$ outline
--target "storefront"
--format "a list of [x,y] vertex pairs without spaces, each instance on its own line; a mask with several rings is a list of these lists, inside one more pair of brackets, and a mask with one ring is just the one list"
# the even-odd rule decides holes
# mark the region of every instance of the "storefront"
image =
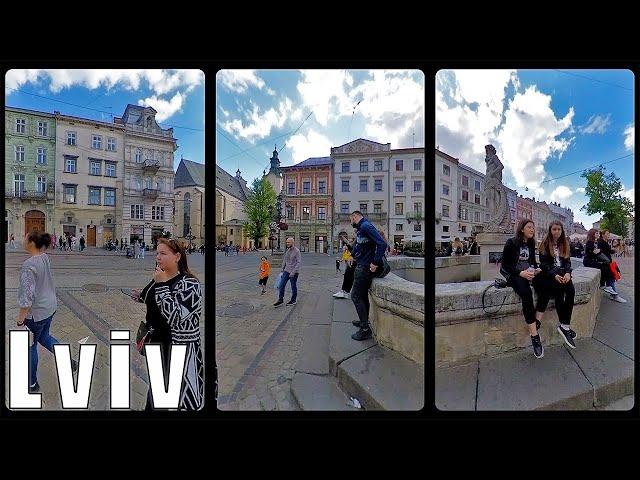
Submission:
[[300,237],[300,248],[299,248],[302,253],[309,252],[309,234],[301,234]]
[[327,253],[328,244],[327,237],[323,235],[320,235],[315,237],[315,252],[318,253]]

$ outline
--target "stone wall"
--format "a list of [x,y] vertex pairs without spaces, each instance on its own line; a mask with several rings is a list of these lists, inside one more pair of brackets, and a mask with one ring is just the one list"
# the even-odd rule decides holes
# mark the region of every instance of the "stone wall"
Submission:
[[395,271],[424,272],[425,258],[400,257],[388,259],[392,270],[387,276],[381,279],[375,278],[370,289],[370,323],[376,339],[378,343],[399,353],[405,357],[419,364],[424,366],[424,333],[425,305],[424,284],[409,281],[393,273]]
[[435,257],[435,272],[436,284],[440,284],[464,282],[475,282],[480,280],[481,272],[481,267],[480,263],[481,259],[481,255],[463,255],[465,256]]
[[[484,303],[489,314],[482,309],[482,292],[492,281],[462,283],[436,284],[435,313],[436,351],[436,367],[469,363],[481,357],[491,357],[530,346],[530,337],[522,312],[522,307],[520,299],[511,288],[497,290],[493,288],[489,289]],[[600,270],[581,267],[573,270],[573,281],[576,291],[575,302],[571,324],[579,338],[591,337],[593,332],[602,294],[599,286]],[[558,320],[553,300],[551,300],[542,321],[541,338],[544,345],[561,344],[562,340],[556,331]]]

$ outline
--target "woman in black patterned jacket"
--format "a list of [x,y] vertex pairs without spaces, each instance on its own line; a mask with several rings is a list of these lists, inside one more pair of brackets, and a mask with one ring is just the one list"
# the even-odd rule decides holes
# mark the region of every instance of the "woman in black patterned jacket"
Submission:
[[[203,379],[204,375],[203,357],[201,347],[200,323],[203,307],[203,298],[200,282],[189,270],[184,249],[174,240],[159,238],[156,256],[157,264],[153,279],[141,292],[140,297],[147,306],[146,322],[148,327],[153,330],[146,343],[160,344],[162,348],[165,382],[167,382],[170,362],[170,345],[175,344],[187,345],[187,349],[179,405],[179,410],[197,410],[203,407],[204,391]],[[146,411],[154,407],[149,389]]]

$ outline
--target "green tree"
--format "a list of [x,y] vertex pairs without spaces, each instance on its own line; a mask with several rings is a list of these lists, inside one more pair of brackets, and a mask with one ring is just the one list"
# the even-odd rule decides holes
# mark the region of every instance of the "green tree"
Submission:
[[580,175],[587,180],[587,185],[585,189],[585,193],[589,200],[588,204],[580,208],[588,214],[593,215],[599,213],[602,215],[602,219],[601,228],[606,229],[625,238],[628,233],[628,218],[634,211],[634,205],[629,199],[623,196],[623,187],[619,178],[612,172],[606,176],[605,172],[606,168],[601,166],[596,169],[589,169]]
[[275,205],[277,194],[270,183],[264,178],[260,179],[256,178],[254,181],[250,190],[251,192],[248,199],[245,203],[243,208],[248,220],[243,225],[244,231],[246,235],[254,240],[254,244],[257,245],[260,239],[269,234],[269,225],[272,220],[270,213],[270,209]]

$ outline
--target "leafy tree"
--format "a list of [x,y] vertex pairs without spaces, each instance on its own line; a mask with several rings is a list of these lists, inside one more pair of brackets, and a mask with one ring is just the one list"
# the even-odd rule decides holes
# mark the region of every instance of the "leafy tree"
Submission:
[[269,225],[272,221],[271,212],[276,202],[277,194],[270,183],[264,178],[260,179],[256,178],[253,182],[248,200],[245,203],[243,209],[248,219],[243,226],[246,235],[254,240],[254,244],[258,244],[259,240],[269,233]]
[[628,233],[628,218],[634,211],[634,205],[629,199],[623,196],[623,187],[619,178],[612,172],[606,176],[605,172],[606,168],[601,166],[600,167],[583,172],[581,176],[587,180],[587,185],[585,189],[585,193],[589,200],[588,204],[580,208],[588,214],[592,215],[600,213],[602,217],[601,229],[606,229],[625,238]]

